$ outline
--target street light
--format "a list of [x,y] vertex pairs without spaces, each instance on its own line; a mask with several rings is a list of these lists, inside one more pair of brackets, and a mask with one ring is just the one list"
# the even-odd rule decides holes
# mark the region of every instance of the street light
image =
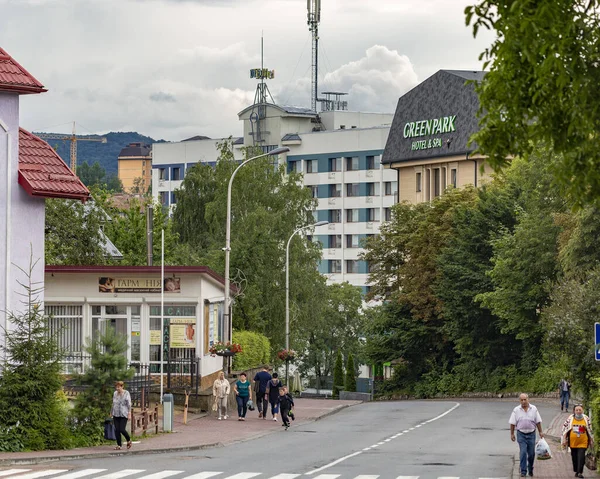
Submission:
[[266,153],[248,159],[242,162],[234,171],[229,181],[227,195],[226,235],[225,256],[225,286],[224,309],[224,315],[227,319],[226,323],[229,328],[229,340],[231,342],[232,326],[229,303],[230,303],[230,275],[229,271],[230,267],[230,246],[231,212],[231,199],[232,183],[235,176],[240,169],[248,163],[254,160],[269,156],[276,156],[290,151],[289,147],[280,147]]
[[[287,243],[286,250],[286,263],[285,267],[286,275],[286,304],[285,311],[286,315],[285,319],[286,329],[286,349],[289,353],[289,338],[290,334],[289,321],[289,249],[291,242],[292,238],[299,232],[305,229],[325,225],[329,223],[329,221],[319,221],[319,222],[299,228],[293,232],[289,239]],[[286,384],[289,388],[289,362],[290,361],[286,360]]]

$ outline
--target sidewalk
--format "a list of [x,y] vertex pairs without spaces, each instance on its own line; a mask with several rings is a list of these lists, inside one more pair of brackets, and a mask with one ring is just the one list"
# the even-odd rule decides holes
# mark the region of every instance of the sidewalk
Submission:
[[[558,412],[551,422],[545,433],[546,439],[551,449],[552,458],[548,460],[536,460],[534,466],[534,471],[535,477],[550,478],[571,478],[575,476],[572,470],[572,463],[570,451],[561,451],[560,444],[560,438],[562,426],[564,422],[568,417],[570,413],[566,412]],[[515,464],[513,472],[513,478],[520,478],[519,461],[519,454],[517,453],[514,460]],[[596,476],[596,471],[592,471],[584,467],[583,475],[587,478]]]
[[[206,414],[188,414],[188,423],[184,426],[182,412],[176,412],[174,419],[174,432],[148,436],[144,438],[133,437],[134,444],[131,450],[114,451],[115,444],[67,450],[8,453],[0,453],[0,466],[15,464],[32,464],[65,460],[105,457],[129,454],[155,454],[173,451],[194,450],[230,444],[235,442],[244,441],[283,430],[280,421],[258,419],[257,410],[247,413],[245,422],[238,421],[236,411],[232,411],[233,417],[219,421],[214,417]],[[296,420],[292,423],[292,427],[308,423],[325,417],[347,407],[362,403],[358,401],[351,401],[297,398],[295,404]],[[162,428],[162,419],[159,426]]]

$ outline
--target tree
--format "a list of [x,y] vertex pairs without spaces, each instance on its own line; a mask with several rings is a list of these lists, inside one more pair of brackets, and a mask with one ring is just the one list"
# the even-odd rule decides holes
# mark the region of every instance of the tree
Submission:
[[338,349],[336,357],[334,372],[333,377],[333,384],[332,397],[337,399],[339,396],[339,392],[344,386],[344,380],[343,361],[341,351]]
[[346,373],[344,387],[345,391],[356,392],[357,385],[356,378],[356,371],[353,356],[351,352],[348,356],[346,367]]
[[76,430],[79,436],[83,439],[87,438],[88,446],[101,442],[103,438],[103,423],[105,418],[110,415],[114,390],[114,382],[119,381],[125,381],[134,376],[134,370],[129,368],[127,364],[127,338],[123,335],[118,335],[112,327],[107,327],[97,338],[86,341],[85,350],[91,357],[91,364],[84,374],[77,377],[78,383],[84,387],[83,392],[76,397],[73,416],[76,420]]
[[509,155],[524,155],[526,159],[539,141],[543,142],[557,154],[552,165],[554,178],[577,204],[597,201],[600,193],[600,111],[597,107],[597,86],[600,82],[600,55],[599,0],[556,0],[549,2],[538,2],[518,0],[478,0],[474,5],[466,8],[466,23],[473,26],[474,37],[482,27],[496,32],[496,40],[481,54],[480,59],[485,59],[484,70],[489,66],[490,70],[477,88],[482,118],[482,128],[473,138],[481,152],[496,169],[506,164]]
[[100,265],[109,263],[110,261],[103,247],[102,226],[106,220],[106,215],[102,209],[95,206],[93,201],[85,204],[75,200],[55,199],[47,199],[46,204],[45,233],[45,258],[46,264],[87,265]]
[[91,187],[89,186],[99,185],[103,184],[106,174],[105,170],[97,161],[91,166],[86,162],[80,163],[77,167],[77,175],[86,186]]
[[39,297],[43,289],[31,281],[31,274],[38,261],[30,260],[29,270],[19,269],[28,277],[28,281],[24,286],[23,303],[26,309],[21,313],[8,313],[7,322],[11,327],[3,331],[6,339],[6,347],[2,347],[6,356],[0,381],[0,431],[4,450],[30,450],[61,449],[71,447],[71,436],[67,427],[66,414],[66,404],[62,403],[58,395],[62,387],[61,364],[61,352],[51,331]]

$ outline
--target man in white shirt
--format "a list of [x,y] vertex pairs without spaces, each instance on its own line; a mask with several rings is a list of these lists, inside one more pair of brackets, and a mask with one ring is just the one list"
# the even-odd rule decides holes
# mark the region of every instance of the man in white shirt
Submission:
[[[535,456],[536,428],[539,430],[540,439],[544,437],[541,424],[542,420],[536,407],[529,403],[529,396],[524,393],[520,395],[520,405],[514,408],[509,420],[511,439],[513,442],[517,440],[520,451],[520,473],[521,477],[525,477],[528,471],[530,476],[533,476],[533,467]],[[515,439],[515,428],[517,431],[517,435]]]

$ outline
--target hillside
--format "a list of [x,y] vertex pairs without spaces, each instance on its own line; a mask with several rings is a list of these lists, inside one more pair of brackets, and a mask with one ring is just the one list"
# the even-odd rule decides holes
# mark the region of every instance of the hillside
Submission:
[[[130,143],[138,142],[149,144],[165,141],[163,140],[157,141],[147,136],[142,135],[136,132],[111,132],[103,136],[107,138],[107,143],[91,142],[82,141],[77,143],[78,159],[78,164],[85,162],[92,166],[96,161],[106,170],[107,176],[112,173],[116,174],[118,170],[118,156],[122,148],[126,146]],[[49,144],[56,149],[61,158],[70,166],[70,141],[52,140],[48,140]]]

